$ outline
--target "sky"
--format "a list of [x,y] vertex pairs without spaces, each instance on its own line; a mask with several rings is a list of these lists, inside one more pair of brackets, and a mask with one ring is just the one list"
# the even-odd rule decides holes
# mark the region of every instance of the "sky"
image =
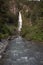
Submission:
[[39,0],[27,0],[30,1],[41,1]]

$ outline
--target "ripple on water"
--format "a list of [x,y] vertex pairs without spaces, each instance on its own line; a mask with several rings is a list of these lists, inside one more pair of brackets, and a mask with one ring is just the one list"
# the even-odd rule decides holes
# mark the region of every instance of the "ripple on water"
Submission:
[[30,57],[29,60],[29,65],[38,65],[38,64],[35,58],[34,57]]
[[17,61],[22,62],[28,62],[28,57],[20,57],[22,58],[18,58]]
[[39,59],[40,59],[40,52],[36,52],[35,55],[36,58]]

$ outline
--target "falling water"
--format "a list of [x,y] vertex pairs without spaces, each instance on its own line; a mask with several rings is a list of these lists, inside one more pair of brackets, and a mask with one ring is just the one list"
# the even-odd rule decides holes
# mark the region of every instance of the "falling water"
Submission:
[[21,12],[19,12],[19,16],[18,25],[18,30],[20,33],[22,26],[22,19]]

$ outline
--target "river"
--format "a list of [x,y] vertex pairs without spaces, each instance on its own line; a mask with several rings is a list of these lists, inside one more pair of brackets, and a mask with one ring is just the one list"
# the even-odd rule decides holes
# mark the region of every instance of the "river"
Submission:
[[7,49],[1,61],[0,65],[43,65],[43,44],[39,44],[38,42],[38,44],[31,41],[27,41],[20,36],[18,36],[18,37],[10,41],[9,40],[9,44]]

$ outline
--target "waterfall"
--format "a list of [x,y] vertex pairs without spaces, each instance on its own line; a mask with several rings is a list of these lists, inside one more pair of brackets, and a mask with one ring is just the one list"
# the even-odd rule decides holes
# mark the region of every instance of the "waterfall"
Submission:
[[21,12],[19,12],[19,16],[18,25],[18,30],[20,33],[22,26],[22,19]]

